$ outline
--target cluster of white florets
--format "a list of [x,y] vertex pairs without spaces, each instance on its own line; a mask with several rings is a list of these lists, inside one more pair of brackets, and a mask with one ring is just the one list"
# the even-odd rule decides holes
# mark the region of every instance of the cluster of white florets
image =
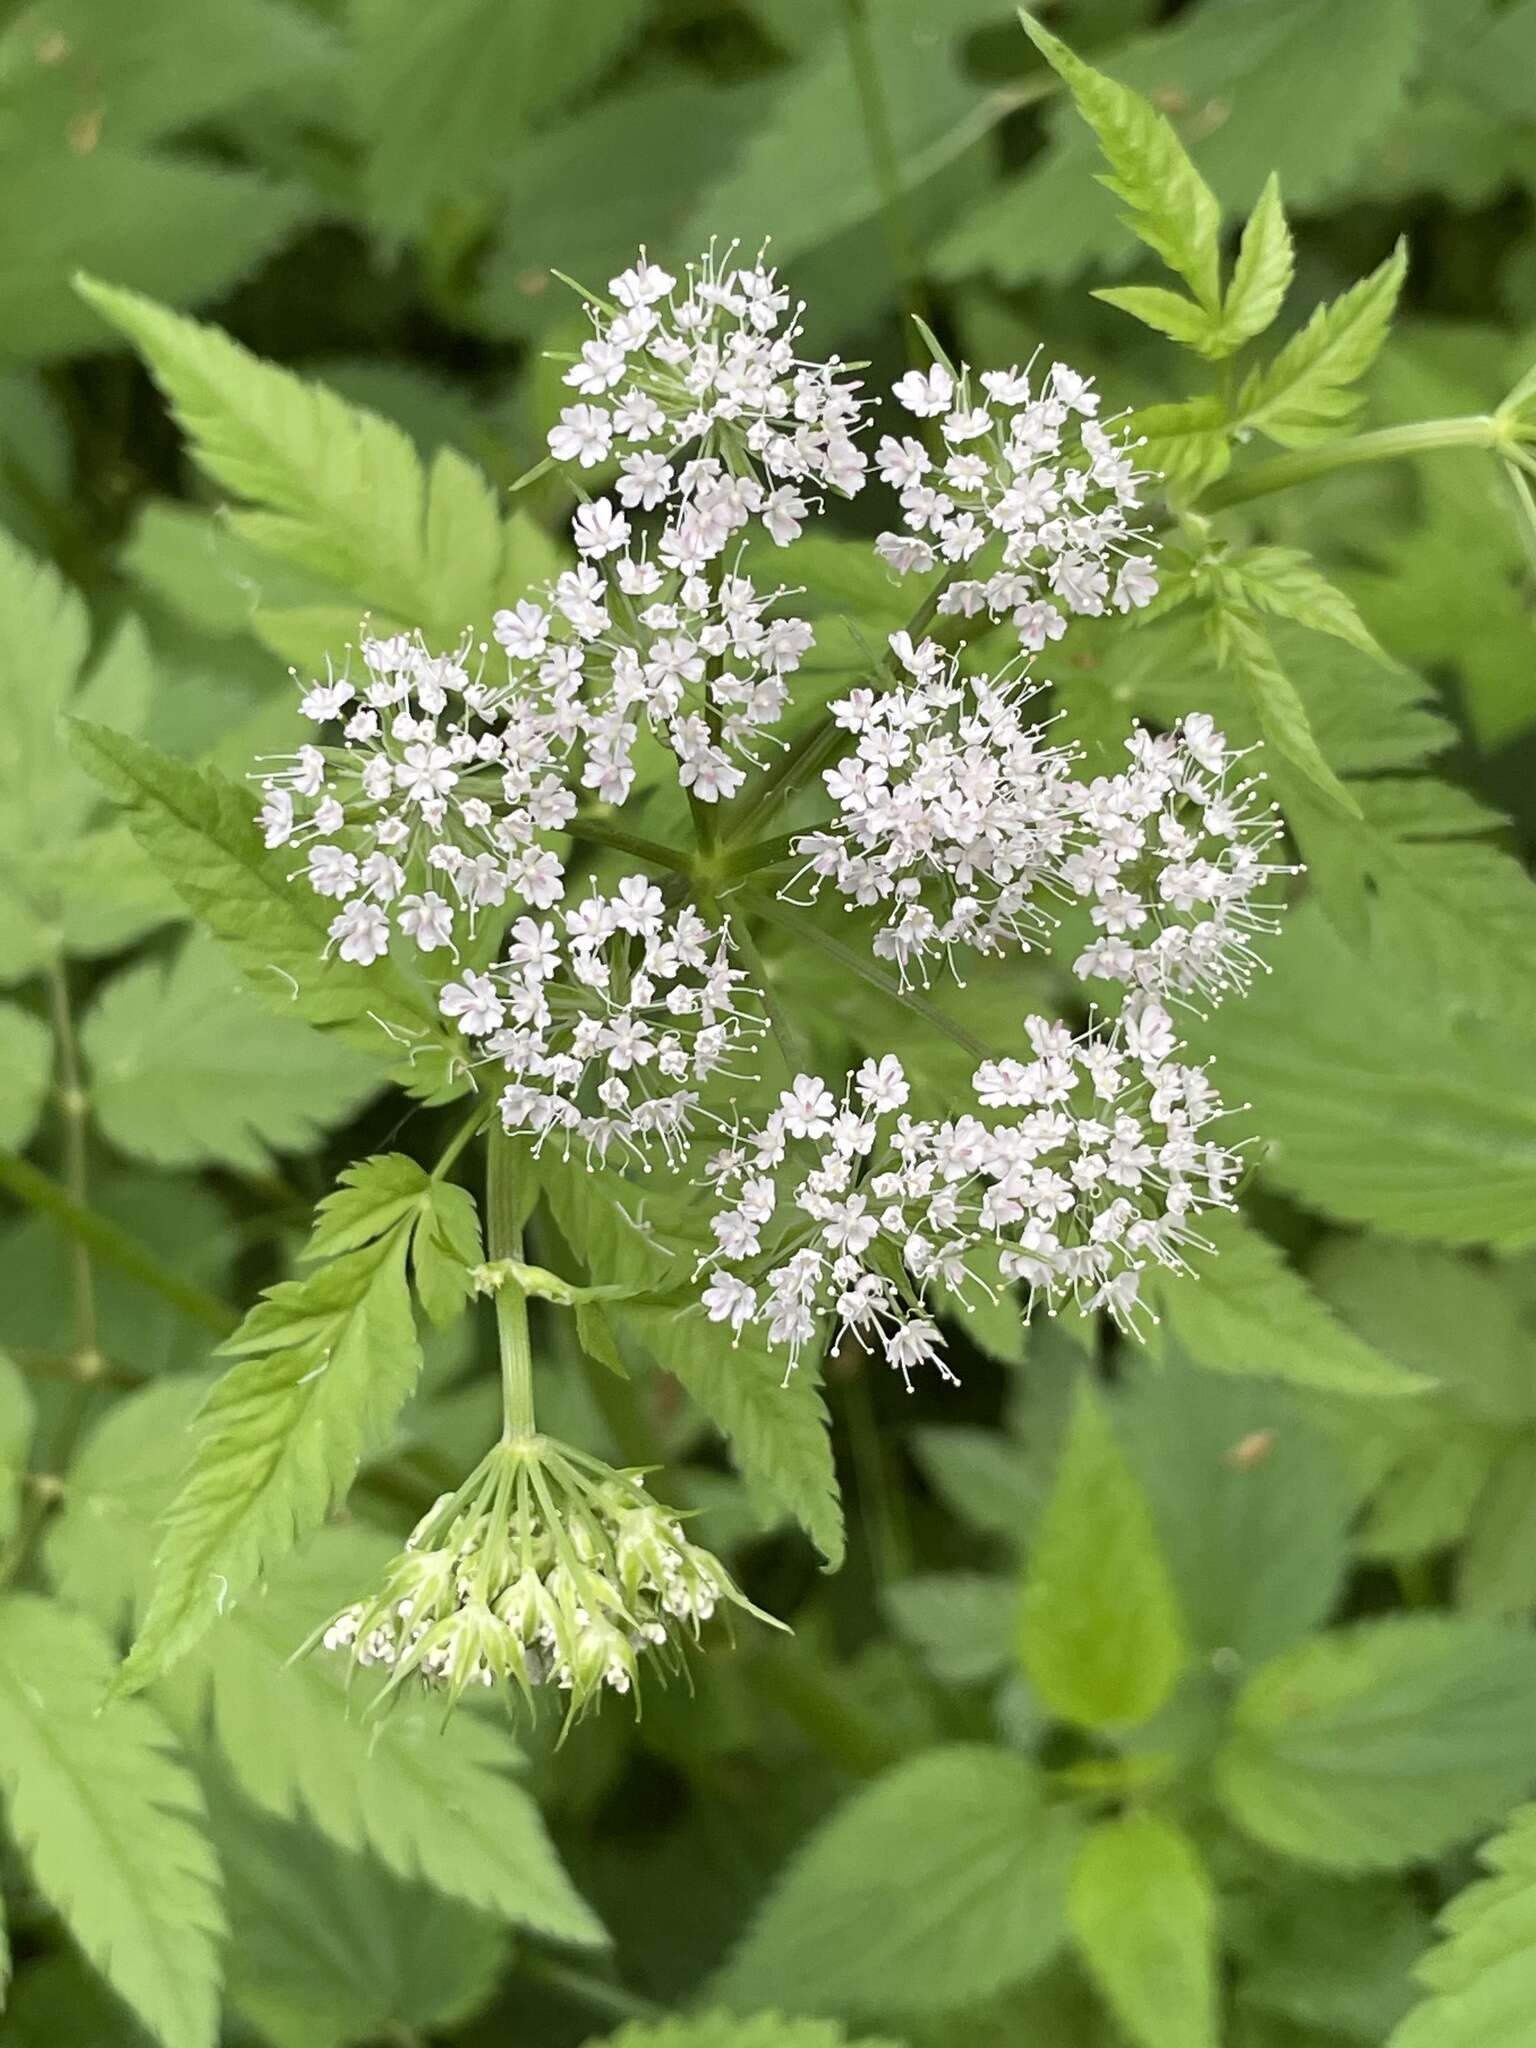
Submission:
[[1025,716],[1036,693],[1019,678],[964,678],[931,640],[914,647],[900,634],[895,650],[913,681],[881,692],[861,688],[829,707],[839,726],[854,735],[854,749],[823,776],[838,813],[829,826],[800,836],[793,851],[805,865],[783,893],[790,898],[808,880],[813,895],[828,884],[855,906],[884,906],[885,917],[872,942],[874,952],[895,962],[904,985],[912,975],[927,983],[933,954],[954,963],[957,949],[992,955],[1011,947],[1027,949],[1052,923],[1035,898],[1059,873],[1074,827],[1073,750],[1048,743],[1046,727]]
[[1281,832],[1277,808],[1256,798],[1260,780],[1233,775],[1242,758],[1206,714],[1192,714],[1161,736],[1137,726],[1126,744],[1133,764],[1114,776],[1079,780],[1080,749],[1049,743],[1048,727],[1025,717],[1036,692],[1016,675],[965,677],[931,640],[913,648],[904,633],[892,643],[912,682],[880,692],[860,689],[830,706],[838,725],[854,735],[854,748],[822,778],[838,812],[828,825],[797,837],[792,850],[803,865],[781,894],[830,886],[854,907],[885,907],[872,949],[926,984],[936,955],[961,977],[957,954],[1028,950],[1056,927],[1063,904],[1087,903],[1096,934],[1073,963],[1080,979],[1112,981],[1161,996],[1214,1001],[1262,964],[1252,942],[1276,929],[1275,911],[1255,894],[1293,869],[1264,859]]
[[654,560],[625,555],[604,574],[590,561],[494,618],[494,635],[507,655],[513,693],[540,707],[538,714],[562,756],[578,755],[569,777],[599,802],[622,806],[635,783],[635,748],[646,731],[660,736],[677,759],[679,784],[697,801],[713,804],[733,797],[746,779],[742,761],[756,762],[755,739],[778,722],[789,700],[789,681],[814,640],[807,621],[777,610],[786,590],[761,591],[745,574],[665,573]]
[[979,1113],[934,1123],[906,1115],[910,1087],[898,1059],[867,1060],[838,1096],[819,1076],[800,1075],[762,1125],[737,1127],[707,1170],[720,1197],[701,1302],[709,1318],[738,1330],[751,1321],[796,1364],[803,1348],[827,1332],[882,1352],[910,1387],[912,1370],[929,1363],[951,1379],[934,1310],[934,1292],[964,1300],[967,1287],[983,1285],[970,1261],[979,1246],[995,1246],[1002,1275],[1028,1283],[1031,1306],[1105,1308],[1122,1324],[1134,1324],[1142,1275],[1150,1263],[1182,1268],[1201,1210],[1231,1206],[1239,1156],[1199,1134],[1224,1112],[1203,1068],[1183,1064],[1168,1013],[1155,1003],[1135,1000],[1115,1022],[1074,1036],[1066,1025],[1033,1015],[1024,1021],[1034,1059],[984,1061],[972,1080]]
[[1098,778],[1081,790],[1075,848],[1062,865],[1058,880],[1090,906],[1097,935],[1073,963],[1077,975],[1212,1004],[1231,988],[1244,989],[1263,962],[1252,943],[1278,928],[1274,906],[1255,898],[1272,880],[1299,870],[1264,858],[1282,833],[1278,808],[1257,796],[1261,780],[1233,775],[1242,759],[1206,714],[1196,713],[1157,736],[1138,726],[1126,743],[1133,765],[1115,776]]
[[983,574],[956,573],[939,602],[945,612],[1012,620],[1025,650],[1038,651],[1065,632],[1069,614],[1099,616],[1112,605],[1125,612],[1149,603],[1157,588],[1154,564],[1141,545],[1145,535],[1131,523],[1146,475],[1136,469],[1131,444],[1097,421],[1100,399],[1088,380],[1058,362],[1036,380],[1028,367],[984,371],[976,394],[967,367],[957,376],[938,362],[927,372],[912,370],[893,387],[898,400],[919,420],[936,420],[945,451],[937,457],[914,435],[883,437],[875,454],[881,479],[899,492],[906,531],[881,534],[878,551],[898,573],[929,575],[944,564],[959,572],[974,559]]
[[497,1064],[513,1077],[499,1098],[503,1127],[542,1140],[556,1132],[567,1151],[574,1141],[601,1160],[615,1147],[644,1163],[653,1145],[672,1155],[682,1150],[699,1113],[701,1087],[750,1051],[765,1026],[745,987],[746,973],[731,962],[728,930],[712,930],[689,904],[668,912],[659,889],[642,873],[624,878],[611,896],[592,890],[585,899],[559,906],[545,919],[523,916],[508,931],[501,965],[444,984],[439,1007],[476,1046],[478,1059]]
[[465,665],[470,649],[433,656],[417,636],[365,639],[342,673],[306,686],[300,715],[336,734],[327,744],[307,744],[278,766],[262,765],[260,825],[268,848],[292,846],[305,854],[300,876],[315,892],[339,905],[328,936],[342,959],[368,966],[385,954],[396,930],[421,952],[455,955],[461,933],[510,901],[543,909],[561,899],[565,869],[546,842],[577,810],[546,720],[528,703],[509,701]]
[[688,575],[704,572],[753,519],[780,546],[796,538],[827,489],[849,497],[863,485],[868,461],[854,439],[862,409],[858,382],[847,377],[839,360],[808,361],[797,354],[802,314],[762,258],[739,264],[734,242],[721,255],[713,247],[680,280],[645,257],[609,283],[614,302],[588,304],[593,333],[564,378],[583,400],[566,408],[548,438],[554,459],[586,470],[617,463],[616,507],[606,498],[578,512],[574,538],[584,553],[610,553],[631,539],[628,513],[663,511],[655,550],[661,566]]
[[441,1498],[420,1522],[373,1596],[342,1609],[319,1635],[324,1649],[348,1654],[355,1667],[386,1673],[388,1691],[412,1680],[455,1701],[467,1687],[508,1685],[529,1700],[537,1686],[565,1695],[568,1717],[574,1719],[606,1691],[623,1694],[637,1688],[646,1667],[664,1675],[680,1666],[683,1650],[723,1605],[751,1610],[716,1557],[687,1540],[680,1523],[649,1496],[638,1473],[618,1472],[567,1446],[532,1437],[503,1440],[455,1494]]

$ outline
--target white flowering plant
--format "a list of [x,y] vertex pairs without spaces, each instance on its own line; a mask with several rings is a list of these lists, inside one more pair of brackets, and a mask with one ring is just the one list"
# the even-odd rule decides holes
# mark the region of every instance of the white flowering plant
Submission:
[[[374,108],[321,122],[330,30],[290,105],[257,60],[279,13],[298,69],[310,32],[280,0],[211,0],[219,32],[147,0],[142,24],[0,32],[38,92],[118,82],[68,127],[73,177],[242,179],[245,155],[362,206],[367,262],[312,231],[314,350],[393,307],[397,342],[458,382],[371,358],[295,370],[286,273],[226,309],[263,354],[163,302],[155,260],[96,235],[69,316],[128,343],[170,408],[191,474],[131,364],[81,363],[81,464],[123,415],[88,531],[35,487],[36,449],[0,391],[0,601],[12,626],[13,739],[0,740],[1,1191],[27,1213],[0,1240],[1,1902],[17,1957],[16,2036],[316,2048],[518,2037],[573,2048],[619,2017],[623,2048],[935,2048],[1039,2038],[1093,2048],[1517,2048],[1532,1992],[1521,1942],[1536,1771],[1530,1031],[1536,897],[1477,750],[1526,732],[1536,388],[1477,339],[1475,396],[1450,398],[1446,233],[1409,309],[1381,193],[1460,135],[1478,48],[1507,96],[1525,9],[1466,0],[1350,214],[1326,212],[1338,80],[1264,100],[1274,52],[1327,40],[1315,0],[1198,0],[1096,69],[1043,25],[964,0],[646,12],[665,80],[625,69],[633,8],[354,8]],[[206,166],[126,153],[147,23],[246,80]],[[1509,1816],[1492,1864],[1410,1983],[1476,1833]],[[1161,280],[1059,291],[1076,247],[1099,276],[1156,260]],[[1077,6],[1073,37],[1136,13]],[[1093,148],[1120,214],[1091,210]],[[1460,732],[1455,784],[1425,767]]]

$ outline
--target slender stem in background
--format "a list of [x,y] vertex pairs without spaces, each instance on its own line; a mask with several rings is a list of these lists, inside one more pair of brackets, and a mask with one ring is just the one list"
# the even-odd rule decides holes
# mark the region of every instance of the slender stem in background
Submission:
[[1493,415],[1474,415],[1413,423],[1360,434],[1340,442],[1277,456],[1219,481],[1195,501],[1201,512],[1217,511],[1351,467],[1461,447],[1501,448],[1507,432]]
[[[48,965],[47,979],[55,1041],[58,1104],[63,1140],[64,1183],[72,1202],[83,1210],[89,1207],[87,1152],[88,1099],[84,1089],[65,964],[62,955],[56,952]],[[102,1365],[90,1249],[83,1238],[75,1234],[71,1246],[73,1319],[77,1376],[84,1382],[94,1377]]]
[[578,814],[563,828],[575,839],[629,853],[635,857],[665,870],[686,874],[691,871],[692,862],[688,853],[624,830],[606,820]]
[[[535,1434],[531,1345],[526,1292],[510,1275],[505,1275],[494,1294],[504,1407],[504,1438],[508,1440]],[[487,1131],[487,1228],[489,1261],[523,1260],[522,1201],[518,1181],[520,1154],[515,1143],[496,1120]]]
[[838,1375],[845,1392],[844,1406],[858,1490],[870,1539],[871,1559],[876,1585],[883,1589],[911,1574],[910,1540],[899,1490],[891,1486],[884,1444],[875,1414],[870,1378],[870,1359],[861,1354],[850,1361],[845,1375]]
[[550,1957],[525,1953],[519,1965],[521,1973],[560,1991],[593,2009],[620,2019],[658,2021],[668,2016],[665,2008],[618,1985],[599,1978],[578,1967]]
[[[903,193],[901,169],[868,16],[867,0],[840,0],[843,32],[848,51],[892,265],[904,311],[910,316],[921,316],[926,309],[915,245]],[[905,323],[910,345],[915,351],[918,341],[910,319]]]
[[820,1752],[857,1777],[873,1777],[909,1755],[911,1746],[875,1717],[799,1642],[780,1639],[767,1651],[747,1651],[742,1658],[755,1690],[789,1716]]
[[237,1311],[218,1297],[183,1278],[145,1246],[106,1217],[74,1200],[59,1184],[22,1158],[0,1151],[0,1187],[48,1218],[95,1256],[160,1297],[193,1322],[221,1338],[230,1335],[241,1320]]

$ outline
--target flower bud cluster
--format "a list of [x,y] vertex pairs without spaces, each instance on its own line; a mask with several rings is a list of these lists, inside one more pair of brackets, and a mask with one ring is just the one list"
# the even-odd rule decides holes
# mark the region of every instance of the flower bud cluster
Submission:
[[1085,378],[1058,362],[1037,378],[1031,366],[984,371],[976,393],[967,367],[957,377],[943,364],[906,374],[894,388],[896,399],[919,420],[937,420],[944,453],[934,457],[916,436],[884,436],[875,453],[880,476],[899,493],[906,532],[881,534],[878,552],[898,573],[930,575],[943,563],[961,569],[974,560],[986,574],[957,574],[939,602],[945,612],[1012,620],[1025,650],[1038,651],[1065,632],[1069,614],[1101,616],[1111,604],[1126,612],[1149,603],[1158,588],[1152,559],[1137,546],[1145,537],[1126,516],[1139,508],[1142,482],[1126,435],[1116,436],[1097,420],[1100,398]]
[[982,1285],[971,1259],[980,1246],[996,1247],[1001,1274],[1027,1282],[1031,1306],[1105,1308],[1123,1325],[1135,1321],[1142,1275],[1151,1262],[1180,1269],[1201,1210],[1231,1207],[1238,1155],[1200,1134],[1224,1112],[1203,1069],[1181,1063],[1169,1014],[1155,1003],[1134,998],[1120,1018],[1074,1037],[1066,1025],[1033,1015],[1024,1021],[1034,1059],[984,1061],[972,1081],[980,1113],[927,1122],[904,1113],[911,1089],[898,1059],[867,1060],[838,1097],[820,1077],[801,1074],[761,1126],[739,1126],[707,1169],[720,1198],[702,1303],[708,1318],[736,1329],[762,1321],[769,1344],[785,1348],[790,1370],[824,1327],[884,1354],[910,1387],[912,1370],[926,1363],[952,1379],[933,1312],[935,1290],[964,1299],[967,1285]]
[[513,1078],[499,1099],[503,1127],[542,1139],[558,1131],[567,1150],[574,1139],[601,1160],[616,1145],[643,1163],[653,1143],[672,1155],[682,1150],[699,1109],[701,1087],[756,1041],[765,1026],[745,990],[745,971],[731,964],[728,927],[713,931],[689,904],[668,913],[660,890],[642,873],[621,879],[616,892],[558,906],[548,919],[519,918],[506,935],[503,965],[447,983],[439,993],[439,1009]]
[[375,1593],[337,1613],[317,1638],[326,1650],[347,1653],[354,1667],[384,1672],[386,1695],[410,1680],[446,1697],[451,1706],[468,1687],[510,1686],[529,1703],[540,1686],[565,1695],[568,1724],[606,1692],[637,1692],[646,1670],[665,1676],[681,1668],[685,1649],[722,1605],[757,1613],[712,1554],[687,1540],[680,1521],[649,1497],[639,1473],[616,1471],[571,1448],[534,1436],[504,1438],[456,1493],[440,1500],[419,1523]]

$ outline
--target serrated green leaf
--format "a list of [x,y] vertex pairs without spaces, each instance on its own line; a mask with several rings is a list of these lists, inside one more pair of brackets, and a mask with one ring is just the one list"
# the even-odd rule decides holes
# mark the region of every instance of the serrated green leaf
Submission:
[[1192,1840],[1172,1822],[1148,1812],[1133,1812],[1093,1827],[1083,1841],[1072,1876],[1068,1910],[1073,1933],[1091,1974],[1130,2040],[1141,2048],[1217,2048],[1216,1898],[1212,1881]]
[[1214,315],[1219,309],[1219,206],[1166,117],[1139,95],[1089,66],[1021,9],[1021,21],[1031,40],[1066,84],[1084,120],[1092,128],[1111,171],[1102,181],[1129,209],[1128,224],[1168,267],[1184,278],[1202,305]]
[[1441,1943],[1423,1959],[1417,1973],[1427,1995],[1391,2035],[1387,2048],[1521,2048],[1536,2000],[1536,1807],[1526,1805],[1510,1817],[1501,1833],[1480,1848],[1479,1857],[1491,1872],[1455,1897],[1440,1917]]
[[454,1058],[425,991],[399,965],[384,959],[365,969],[334,958],[325,961],[329,922],[324,901],[291,881],[284,857],[264,847],[245,792],[212,771],[196,769],[126,736],[77,721],[73,728],[74,750],[100,783],[127,806],[133,834],[191,911],[230,949],[266,1002],[336,1034],[347,1044],[384,1058],[414,1050],[405,1070],[425,1093],[439,1084]]
[[1454,987],[1430,1000],[1396,947],[1370,939],[1363,953],[1350,949],[1312,905],[1292,913],[1270,956],[1274,973],[1199,1028],[1199,1045],[1216,1056],[1228,1098],[1252,1102],[1252,1126],[1268,1141],[1261,1172],[1305,1202],[1342,1221],[1367,1224],[1399,1236],[1518,1247],[1536,1241],[1536,1060],[1523,1015],[1469,1016]]
[[710,1990],[738,2011],[775,2005],[849,2015],[941,2011],[974,2002],[1041,1969],[1064,1937],[1067,1876],[1078,1838],[1072,1816],[1045,1804],[1041,1778],[1031,1764],[1001,1751],[958,1745],[933,1750],[885,1775],[839,1808],[793,1859]]
[[1375,359],[1389,331],[1406,271],[1406,245],[1400,241],[1381,265],[1334,301],[1317,307],[1304,328],[1287,342],[1270,363],[1252,372],[1243,384],[1236,411],[1241,427],[1261,432],[1284,447],[1307,447],[1343,428],[1361,403],[1361,395],[1353,388]]
[[1182,1347],[1196,1363],[1216,1372],[1267,1377],[1323,1391],[1368,1397],[1401,1397],[1423,1389],[1425,1378],[1371,1345],[1340,1322],[1269,1241],[1230,1214],[1207,1218],[1204,1233],[1216,1252],[1194,1273],[1159,1272],[1149,1277],[1150,1293]]
[[1221,559],[1222,577],[1233,579],[1243,598],[1256,609],[1286,618],[1339,639],[1375,661],[1387,664],[1389,660],[1347,595],[1327,580],[1303,551],[1277,546],[1259,546],[1229,553]]
[[1243,230],[1221,313],[1219,355],[1228,355],[1269,328],[1278,315],[1294,271],[1294,245],[1281,200],[1278,176],[1271,173]]
[[1437,1854],[1504,1809],[1536,1775],[1536,1728],[1528,1708],[1536,1678],[1536,1643],[1528,1634],[1490,1624],[1425,1615],[1366,1623],[1312,1639],[1269,1663],[1248,1682],[1234,1706],[1230,1732],[1217,1760],[1217,1785],[1226,1808],[1249,1834],[1285,1856],[1342,1870],[1386,1867]]
[[249,506],[228,515],[235,533],[259,548],[333,580],[357,600],[452,647],[473,626],[487,627],[501,584],[508,537],[487,481],[461,455],[443,448],[425,473],[411,441],[397,426],[256,357],[222,332],[171,313],[147,298],[83,278],[78,287],[90,304],[140,348],[208,474]]
[[218,1944],[223,1928],[216,1864],[201,1825],[202,1809],[195,1781],[170,1751],[168,1734],[156,1714],[141,1700],[100,1707],[112,1666],[111,1650],[89,1622],[35,1596],[15,1595],[0,1605],[0,1781],[9,1828],[28,1861],[34,1883],[59,1913],[75,1940],[166,2048],[212,2048],[218,2033]]
[[232,1936],[227,1962],[229,2003],[275,2048],[347,2048],[355,2042],[423,2037],[465,2022],[488,2000],[507,1962],[507,1933],[498,1921],[388,1872],[371,1858],[344,1853],[305,1829],[263,1817],[228,1797],[216,1801],[212,1817],[229,1893]]
[[366,1451],[380,1443],[413,1386],[421,1361],[405,1277],[409,1228],[397,1222],[373,1243],[335,1257],[303,1278],[269,1288],[225,1348],[241,1359],[213,1386],[200,1418],[198,1437],[184,1483],[166,1515],[154,1593],[120,1680],[122,1689],[142,1686],[179,1660],[217,1618],[343,1498]]
[[387,1153],[356,1162],[341,1170],[334,1190],[319,1203],[303,1257],[308,1261],[332,1258],[372,1242],[400,1222],[418,1214],[431,1195],[431,1176],[417,1161],[402,1153]]
[[267,1169],[273,1153],[312,1149],[322,1131],[350,1117],[379,1086],[378,1066],[295,1019],[274,1015],[259,1003],[227,956],[209,938],[198,935],[167,966],[149,962],[112,980],[82,1021],[80,1042],[90,1070],[90,1102],[104,1134],[124,1152],[168,1167],[216,1162],[254,1173]]
[[1127,430],[1143,443],[1141,458],[1149,469],[1191,492],[1197,492],[1226,473],[1231,460],[1226,409],[1216,395],[1203,395],[1190,400],[1141,408],[1132,414]]
[[1272,642],[1249,614],[1228,604],[1218,604],[1206,613],[1207,630],[1218,664],[1237,678],[1245,688],[1264,736],[1306,779],[1316,792],[1350,817],[1360,815],[1359,801],[1328,764],[1318,745],[1304,701],[1277,658]]
[[46,1097],[53,1060],[53,1038],[47,1026],[36,1016],[13,1005],[0,1003],[0,1146],[13,1150],[23,1149],[32,1137]]
[[1115,1438],[1102,1402],[1084,1380],[1052,1488],[1030,1546],[1018,1644],[1025,1673],[1045,1704],[1060,1717],[1091,1728],[1133,1727],[1146,1720],[1165,1702],[1186,1663],[1187,1649],[1183,1621],[1149,1508]]
[[1202,354],[1221,354],[1219,321],[1206,307],[1176,292],[1160,287],[1129,286],[1097,289],[1091,296],[1128,314],[1150,328]]

